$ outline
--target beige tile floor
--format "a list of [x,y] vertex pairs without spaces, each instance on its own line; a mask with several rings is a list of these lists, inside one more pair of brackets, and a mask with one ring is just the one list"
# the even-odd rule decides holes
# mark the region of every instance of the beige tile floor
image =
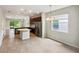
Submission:
[[62,44],[50,39],[44,38],[40,38],[35,36],[31,36],[31,38],[23,41],[24,40],[19,39],[18,35],[15,39],[9,39],[7,36],[4,40],[2,46],[0,49],[0,52],[3,53],[72,53],[79,52],[79,50],[75,48],[73,48],[69,46]]

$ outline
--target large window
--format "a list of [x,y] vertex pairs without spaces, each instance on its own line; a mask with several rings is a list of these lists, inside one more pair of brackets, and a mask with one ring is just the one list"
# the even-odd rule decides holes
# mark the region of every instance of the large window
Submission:
[[10,28],[19,28],[21,25],[20,21],[16,19],[12,20],[10,22]]
[[52,30],[55,31],[63,32],[68,33],[68,14],[62,14],[64,15],[60,15],[52,16],[51,25]]

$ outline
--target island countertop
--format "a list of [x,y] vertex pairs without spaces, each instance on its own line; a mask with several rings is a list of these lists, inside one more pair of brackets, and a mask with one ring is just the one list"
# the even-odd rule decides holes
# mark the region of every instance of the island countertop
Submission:
[[23,32],[30,30],[31,29],[17,29],[18,31]]

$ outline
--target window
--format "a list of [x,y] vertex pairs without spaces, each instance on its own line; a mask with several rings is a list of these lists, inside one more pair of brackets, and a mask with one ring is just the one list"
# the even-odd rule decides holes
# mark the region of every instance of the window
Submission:
[[10,23],[10,28],[19,28],[21,24],[19,20],[11,20]]
[[62,14],[64,15],[59,15],[53,16],[52,20],[51,21],[51,27],[53,31],[56,31],[68,33],[68,14]]

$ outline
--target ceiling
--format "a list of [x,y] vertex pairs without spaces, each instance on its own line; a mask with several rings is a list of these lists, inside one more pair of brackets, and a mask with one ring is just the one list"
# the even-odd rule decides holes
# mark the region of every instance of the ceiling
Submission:
[[[31,16],[38,15],[43,12],[49,12],[50,10],[50,9],[49,5],[1,5],[0,7],[1,7],[5,15],[5,16],[9,16],[13,15],[11,16],[15,15],[24,16],[28,16],[26,15]],[[70,6],[68,5],[52,5],[51,7],[51,11],[62,8]]]

